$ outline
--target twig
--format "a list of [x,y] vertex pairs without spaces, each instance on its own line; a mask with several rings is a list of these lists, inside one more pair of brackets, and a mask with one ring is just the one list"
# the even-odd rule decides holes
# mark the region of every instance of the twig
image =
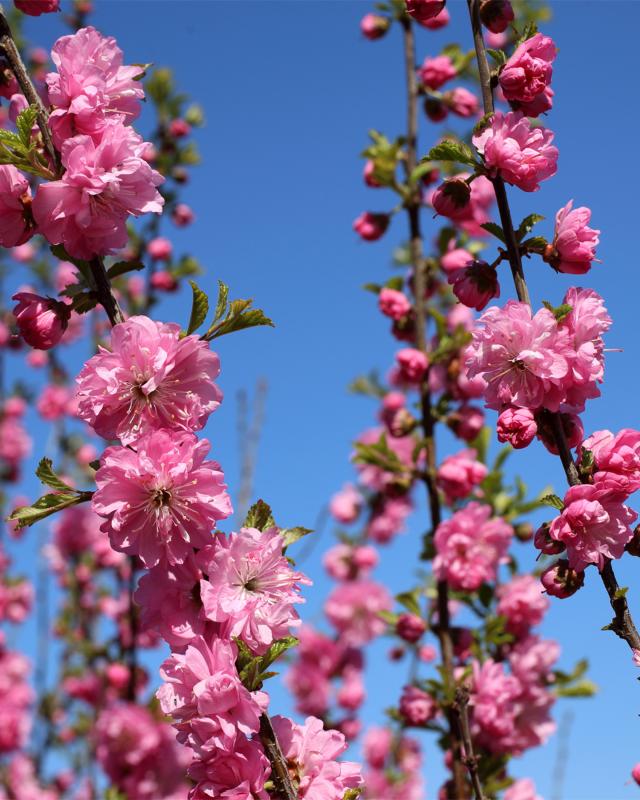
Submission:
[[[413,187],[412,193],[405,203],[409,224],[411,261],[413,266],[414,293],[416,320],[416,347],[426,354],[426,320],[425,297],[426,290],[425,269],[420,221],[420,199],[417,189]],[[402,20],[407,98],[407,121],[406,174],[409,181],[417,164],[418,100],[419,95],[416,74],[415,40],[411,20],[405,15]],[[433,531],[440,524],[442,513],[435,479],[436,467],[436,452],[434,434],[435,420],[432,411],[431,396],[427,376],[420,385],[421,424],[425,441],[426,465],[423,478],[427,492]],[[450,627],[448,583],[442,580],[437,582],[438,631],[446,692],[451,693],[455,684],[454,669],[454,653]],[[455,800],[463,800],[468,793],[464,767],[461,758],[461,744],[458,733],[459,726],[455,709],[451,708],[448,717],[453,757],[452,769]]]
[[45,147],[58,174],[60,171],[60,157],[54,146],[48,123],[48,113],[29,76],[13,37],[10,26],[3,9],[0,4],[0,49],[5,57],[25,97],[30,105],[36,106],[38,111],[37,119]]
[[[610,561],[606,560],[600,576],[608,595],[615,616],[608,628],[627,643],[632,650],[640,649],[640,637],[633,621],[624,593],[620,593],[618,583]],[[505,185],[501,178],[492,179],[495,190],[497,203],[508,248],[509,260],[519,300],[531,306],[529,295],[513,225]],[[494,111],[490,74],[479,14],[479,0],[467,0],[470,15],[477,60],[480,76],[485,115]],[[580,485],[581,480],[570,452],[559,414],[549,413],[556,443],[569,486]]]
[[298,800],[297,792],[293,786],[287,763],[278,741],[270,719],[265,713],[260,717],[260,738],[268,758],[273,768],[273,777],[276,788],[278,792],[284,800]]
[[95,282],[98,299],[100,303],[103,307],[112,326],[125,321],[123,313],[113,293],[109,279],[102,259],[98,257],[91,260],[90,265]]
[[456,698],[455,703],[460,723],[462,739],[464,750],[463,760],[469,772],[476,800],[484,800],[484,795],[478,771],[478,759],[474,753],[473,743],[470,730],[468,710],[469,696],[469,689],[465,686],[456,689]]

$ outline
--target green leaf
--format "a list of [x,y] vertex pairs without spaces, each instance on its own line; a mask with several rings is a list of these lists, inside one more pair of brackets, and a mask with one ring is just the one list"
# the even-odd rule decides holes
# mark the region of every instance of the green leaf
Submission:
[[218,280],[219,289],[214,318],[214,322],[216,322],[222,318],[227,306],[229,287],[221,281]]
[[260,498],[256,503],[252,505],[248,512],[242,527],[248,527],[255,528],[262,531],[276,526],[270,506],[262,500]]
[[577,698],[582,697],[592,697],[598,692],[598,686],[588,678],[571,685],[558,687],[553,691],[557,696]]
[[570,314],[573,309],[571,305],[567,304],[562,304],[559,306],[555,307],[548,301],[543,300],[542,303],[544,307],[552,313],[557,321],[560,322],[564,319]]
[[54,471],[51,459],[47,458],[42,458],[38,465],[35,473],[42,483],[56,490],[64,492],[75,492],[76,490],[60,479],[58,475]]
[[302,538],[314,532],[313,530],[300,526],[296,526],[296,527],[280,529],[280,533],[283,538],[284,546],[285,549]]
[[111,266],[107,271],[107,277],[112,280],[125,274],[132,271],[139,271],[144,269],[144,265],[142,262],[134,261],[119,261]]
[[38,109],[36,105],[32,105],[20,112],[16,120],[16,128],[22,145],[28,150],[31,148],[31,142],[32,128],[34,127],[38,113]]
[[486,48],[486,51],[496,63],[499,67],[506,63],[507,59],[505,52],[499,49]]
[[516,232],[516,237],[519,242],[529,233],[537,223],[543,221],[545,217],[536,213],[532,213],[523,219]]
[[540,502],[544,505],[552,507],[560,511],[564,511],[564,504],[561,498],[555,494],[548,494],[540,498]]
[[377,372],[373,371],[368,375],[360,376],[354,379],[348,387],[348,391],[352,393],[378,398],[382,398],[387,393],[380,381]]
[[194,281],[190,281],[193,295],[191,313],[189,322],[186,333],[189,335],[195,332],[204,322],[207,316],[209,308],[209,302],[206,293],[200,289]]
[[81,273],[89,284],[92,280],[92,272],[89,262],[84,260],[74,258],[70,256],[62,244],[55,245],[51,245],[50,248],[51,253],[58,259],[62,261],[67,261],[71,263],[79,269]]
[[402,474],[406,473],[407,469],[406,465],[401,461],[396,453],[388,446],[384,432],[376,443],[370,444],[359,442],[354,442],[356,453],[353,459],[355,463],[359,463],[370,464],[379,467],[388,472],[396,474]]
[[32,506],[26,506],[15,509],[9,518],[17,522],[17,527],[21,528],[29,526],[61,510],[78,504],[84,501],[89,500],[91,496],[91,492],[71,493],[46,494],[34,502]]
[[626,595],[628,591],[628,587],[618,587],[615,592],[614,597],[616,599],[620,599],[626,597]]
[[548,242],[546,238],[542,236],[534,236],[526,240],[521,243],[523,248],[526,248],[532,251],[538,251],[543,250],[547,247]]
[[261,668],[265,669],[278,659],[280,656],[288,650],[298,645],[299,641],[295,636],[289,636],[275,641],[269,648],[267,652],[261,657]]
[[98,303],[98,297],[96,292],[92,291],[84,291],[86,292],[74,293],[72,306],[74,311],[80,314],[87,313],[96,307]]
[[463,142],[450,139],[445,139],[430,150],[429,154],[427,155],[426,160],[433,161],[449,161],[476,166],[477,162],[474,154],[470,147]]
[[378,616],[390,625],[395,626],[397,623],[399,615],[393,612],[388,611],[384,610],[378,611]]
[[506,238],[503,229],[497,224],[492,222],[488,222],[481,225],[482,228],[493,235],[501,241],[506,244]]
[[344,795],[342,800],[358,800],[361,796],[363,790],[359,787],[353,788],[347,790]]
[[419,603],[420,590],[412,590],[414,591],[409,591],[398,594],[395,599],[401,605],[413,614],[419,617],[423,615]]

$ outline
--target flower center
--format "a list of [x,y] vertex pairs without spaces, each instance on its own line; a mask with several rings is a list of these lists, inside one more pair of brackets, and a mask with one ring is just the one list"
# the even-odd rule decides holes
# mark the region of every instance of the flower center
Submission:
[[159,488],[154,490],[152,496],[152,501],[153,505],[157,508],[165,507],[170,505],[172,497],[170,490],[165,488]]

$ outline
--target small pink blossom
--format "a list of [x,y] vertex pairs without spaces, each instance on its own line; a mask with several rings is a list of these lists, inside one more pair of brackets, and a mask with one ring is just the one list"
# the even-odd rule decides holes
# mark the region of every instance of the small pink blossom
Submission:
[[436,481],[439,488],[444,492],[448,504],[452,504],[456,499],[462,499],[468,496],[476,486],[480,484],[488,474],[488,468],[476,459],[477,453],[472,449],[466,449],[444,459],[437,471]]
[[504,800],[544,800],[541,796],[537,794],[534,782],[529,778],[523,778],[515,781],[504,793]]
[[93,509],[106,520],[101,528],[109,535],[112,546],[119,551],[139,556],[147,568],[155,566],[164,557],[171,564],[183,563],[194,548],[204,548],[211,540],[211,530],[217,521],[232,514],[230,499],[225,490],[224,477],[216,462],[205,460],[211,446],[206,440],[197,440],[193,434],[158,430],[142,438],[137,442],[135,451],[127,447],[112,446],[106,449],[95,477],[97,489],[92,498]]
[[390,611],[392,607],[392,599],[385,587],[371,580],[363,579],[344,583],[336,587],[327,598],[325,605],[325,613],[330,623],[338,632],[343,641],[355,647],[360,647],[383,633],[386,628],[386,623],[378,614],[382,611]]
[[171,293],[176,291],[179,285],[175,276],[170,272],[166,270],[158,270],[151,275],[150,282],[152,288],[156,290]]
[[442,55],[431,58],[426,58],[419,72],[420,77],[424,85],[433,90],[437,90],[448,81],[457,76],[457,71],[450,57],[446,55]]
[[570,568],[581,571],[592,562],[602,571],[606,558],[615,559],[622,557],[625,546],[634,535],[630,526],[638,517],[637,513],[622,503],[624,496],[593,485],[583,484],[570,487],[565,495],[564,502],[564,510],[551,523],[549,532],[552,539],[563,542],[566,546]]
[[421,24],[425,24],[439,15],[444,9],[446,4],[446,0],[406,0],[406,9],[408,14]]
[[172,220],[177,227],[185,227],[191,224],[195,220],[195,215],[192,209],[186,203],[178,203],[172,211]]
[[336,760],[348,747],[343,735],[337,731],[324,729],[322,721],[313,717],[308,717],[303,725],[298,725],[286,717],[276,716],[272,721],[278,739],[298,787],[298,797],[302,800],[342,800],[347,790],[359,787],[363,783],[359,765],[353,762]]
[[596,248],[599,243],[599,230],[593,229],[588,226],[591,216],[591,210],[585,207],[573,208],[573,201],[569,201],[566,206],[558,211],[556,217],[554,236],[551,255],[545,258],[559,272],[571,274],[583,274],[587,273],[596,257]]
[[640,489],[640,432],[626,427],[615,434],[607,430],[597,431],[581,443],[583,448],[592,452],[594,460],[594,483],[605,488],[615,490],[628,495]]
[[456,87],[445,95],[445,100],[451,111],[455,114],[463,118],[469,118],[475,116],[479,111],[479,102],[477,96],[463,87]]
[[353,228],[360,236],[364,241],[374,241],[380,239],[386,231],[390,222],[390,215],[382,213],[363,212],[353,223]]
[[527,105],[537,100],[550,85],[552,76],[552,63],[556,56],[556,46],[551,38],[540,33],[536,33],[531,38],[527,39],[519,45],[500,71],[499,82],[506,100],[517,104],[526,114],[528,110]]
[[500,442],[508,442],[515,449],[521,449],[527,447],[535,437],[538,430],[533,412],[528,408],[519,408],[512,406],[508,406],[501,411],[497,421],[497,437]]
[[379,39],[385,35],[390,26],[390,20],[378,14],[368,13],[361,20],[360,25],[360,29],[364,37],[371,40]]
[[167,261],[171,259],[173,248],[171,241],[164,237],[157,237],[148,242],[146,249],[148,255],[155,260],[163,260]]
[[358,517],[363,504],[363,498],[356,488],[351,484],[346,484],[343,488],[330,499],[329,510],[332,516],[339,522],[346,524],[352,524]]
[[448,283],[452,286],[454,295],[463,304],[478,311],[483,310],[490,300],[501,295],[496,270],[484,261],[476,259],[462,268],[448,271],[447,276]]
[[435,539],[436,556],[433,563],[434,574],[438,580],[447,580],[453,589],[471,591],[479,588],[481,584],[495,579],[498,566],[506,555],[513,536],[513,528],[501,518],[491,518],[491,506],[472,501],[463,509],[455,513],[436,528]]
[[269,800],[270,794],[264,787],[271,773],[270,765],[259,742],[255,739],[249,740],[239,733],[236,744],[228,750],[219,751],[204,760],[195,760],[189,767],[189,775],[195,782],[188,795],[189,800],[244,800]]
[[260,531],[254,528],[244,528],[227,536],[217,535],[211,544],[198,553],[197,563],[209,579],[200,582],[200,592],[205,616],[209,619],[223,624],[229,638],[240,637],[256,654],[265,652],[274,640],[288,636],[290,628],[300,624],[294,605],[305,601],[300,595],[300,585],[311,583],[302,573],[294,571],[283,554],[283,539],[276,528]]
[[512,578],[509,583],[503,584],[499,587],[497,613],[507,618],[507,630],[521,638],[527,634],[530,628],[540,624],[549,606],[549,601],[542,593],[539,581],[531,575],[520,575]]
[[423,619],[415,614],[409,613],[403,613],[398,619],[396,625],[396,632],[399,637],[408,642],[415,643],[420,639],[427,629],[426,624]]
[[379,293],[378,304],[381,313],[390,318],[397,321],[402,319],[408,315],[412,308],[411,302],[403,292],[385,287],[383,287]]
[[500,176],[507,182],[527,192],[537,191],[541,181],[552,177],[557,171],[558,149],[552,145],[553,133],[542,127],[533,127],[528,119],[520,112],[510,112],[506,114],[497,111],[484,128],[473,136],[473,143],[478,151],[483,156],[484,162],[490,176]]
[[399,370],[401,380],[409,384],[414,385],[419,384],[425,375],[429,365],[429,361],[427,355],[423,352],[415,348],[404,348],[396,353],[396,360]]
[[214,382],[220,371],[219,359],[206,342],[195,335],[180,338],[180,325],[155,322],[144,316],[135,316],[122,323],[115,325],[111,332],[110,351],[100,346],[98,354],[90,358],[77,377],[78,415],[106,439],[119,438],[125,446],[134,443],[138,438],[160,428],[190,431],[201,430],[212,412],[221,404],[222,393]]
[[480,409],[473,406],[464,404],[458,408],[458,410],[451,415],[447,421],[456,436],[466,442],[473,442],[481,432],[484,425],[485,417],[484,412]]
[[336,580],[355,579],[359,577],[366,577],[377,564],[379,560],[378,551],[374,548],[367,545],[354,546],[346,543],[338,543],[328,550],[323,557],[323,565],[328,574]]
[[27,292],[19,292],[11,298],[18,302],[13,312],[22,337],[30,346],[40,350],[48,350],[59,342],[67,326],[70,314],[69,307],[64,303]]
[[70,398],[70,390],[65,386],[56,384],[52,384],[45,387],[41,393],[36,403],[36,407],[38,412],[42,418],[48,421],[53,421],[61,418],[66,415]]
[[31,215],[31,191],[28,179],[11,164],[2,164],[0,168],[0,245],[9,248],[23,245],[34,233]]
[[427,693],[416,686],[409,685],[404,687],[399,706],[399,712],[408,724],[416,726],[420,726],[432,720],[437,715],[437,705],[433,698]]

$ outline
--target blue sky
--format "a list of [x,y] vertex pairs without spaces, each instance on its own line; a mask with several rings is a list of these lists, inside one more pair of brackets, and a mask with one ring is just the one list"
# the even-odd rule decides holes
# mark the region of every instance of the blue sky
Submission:
[[[361,38],[357,23],[372,6],[351,0],[235,2],[97,0],[94,25],[117,38],[129,61],[172,66],[179,85],[203,105],[208,125],[196,134],[203,157],[184,195],[199,217],[192,227],[175,235],[176,246],[194,252],[208,270],[200,285],[212,291],[218,277],[230,285],[234,296],[253,296],[278,326],[227,337],[219,345],[225,401],[206,429],[233,489],[237,486],[236,394],[265,376],[269,384],[266,423],[259,451],[255,494],[269,501],[282,524],[312,526],[326,499],[352,475],[348,460],[351,439],[373,421],[373,405],[346,392],[350,379],[372,367],[387,368],[395,348],[372,298],[360,286],[389,276],[391,250],[405,235],[404,220],[398,218],[382,243],[361,243],[351,229],[351,221],[364,209],[385,210],[392,201],[362,185],[360,153],[372,127],[394,137],[404,126],[404,88],[399,31],[374,44]],[[546,124],[554,130],[560,151],[559,174],[533,196],[511,191],[515,219],[535,210],[547,217],[539,233],[550,233],[554,212],[570,199],[593,208],[593,225],[601,229],[600,264],[581,282],[601,292],[615,321],[607,345],[625,350],[608,356],[604,398],[591,403],[584,417],[585,429],[639,427],[640,353],[636,305],[640,284],[636,254],[638,207],[635,171],[625,165],[636,146],[638,124],[637,43],[640,3],[558,0],[552,3],[554,19],[545,29],[560,47],[553,78],[557,105]],[[594,700],[557,703],[557,718],[573,713],[563,797],[567,800],[613,800],[637,797],[638,787],[626,784],[632,764],[640,760],[638,671],[623,644],[599,629],[611,618],[603,589],[594,575],[575,599],[552,604],[543,632],[563,642],[562,666],[568,667],[587,653],[592,661],[590,675],[602,688]],[[424,523],[420,506],[408,533],[385,552],[379,575],[398,590],[411,581]],[[562,494],[563,477],[559,462],[536,445],[511,459],[534,491],[552,482]],[[385,690],[391,679],[400,682],[403,669],[384,664],[385,642],[373,648],[366,719],[374,722],[389,700]],[[420,60],[453,40],[471,48],[465,2],[451,1],[452,26],[438,33],[420,32],[417,49]],[[558,744],[557,739],[513,763],[516,774],[533,776],[543,797],[552,800],[552,778]],[[534,301],[560,301],[572,277],[557,276],[537,261],[526,267]],[[303,565],[316,583],[308,594],[304,618],[317,621],[328,584],[314,558]],[[640,587],[635,560],[628,558],[616,569],[640,620]],[[27,29],[32,40],[48,47],[63,30],[58,18],[31,20]],[[436,748],[426,745],[428,795],[434,797],[444,772]],[[190,313],[187,292],[159,307],[159,316],[184,322]],[[22,565],[32,560],[36,537],[33,532],[17,557]],[[438,129],[422,120],[422,149],[426,152]],[[275,707],[287,708],[284,693],[274,691]],[[502,300],[514,295],[505,273]],[[28,626],[22,640],[31,649],[34,640]],[[326,531],[316,553],[330,542]],[[43,433],[38,422],[32,421],[34,435]],[[437,224],[427,222],[427,236]]]

